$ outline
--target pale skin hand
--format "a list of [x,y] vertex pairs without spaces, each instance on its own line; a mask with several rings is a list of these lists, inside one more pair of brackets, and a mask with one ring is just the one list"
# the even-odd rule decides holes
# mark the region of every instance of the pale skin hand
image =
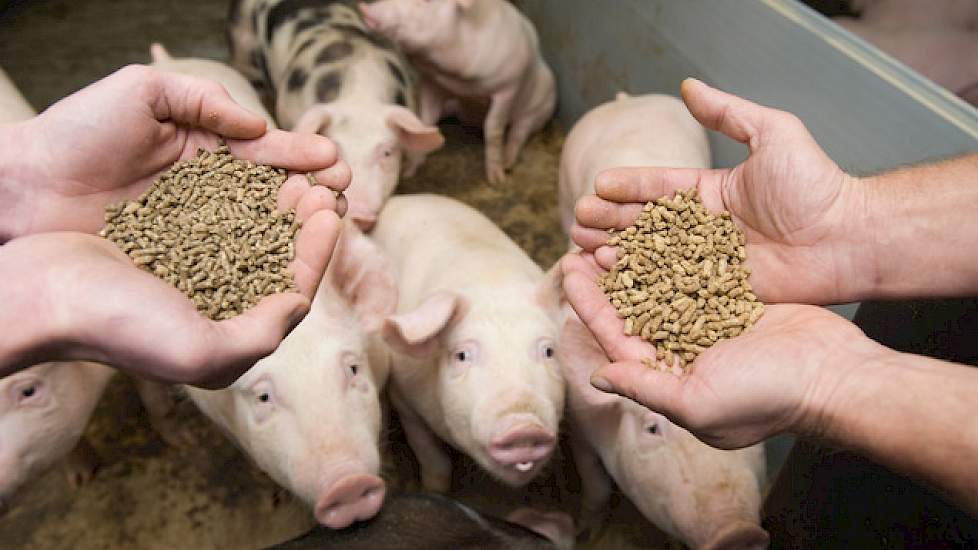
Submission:
[[202,316],[182,293],[148,272],[141,270],[110,241],[82,233],[52,232],[17,238],[0,248],[0,301],[4,302],[3,324],[9,328],[0,347],[0,378],[30,365],[53,360],[88,360],[104,363],[146,378],[216,388],[227,386],[257,361],[270,353],[306,314],[334,248],[341,224],[333,211],[318,210],[304,219],[296,242],[296,258],[290,266],[300,291],[269,296],[241,315],[217,323]]
[[[154,379],[213,387],[225,386],[273,349],[306,313],[335,246],[346,201],[336,199],[334,191],[343,191],[350,182],[349,166],[337,159],[335,146],[325,137],[266,130],[264,120],[238,106],[219,85],[208,81],[133,65],[65,99],[31,121],[0,128],[0,240],[15,237],[0,249],[0,304],[0,323],[10,328],[0,340],[0,376],[42,361],[82,359],[106,363]],[[78,233],[34,233],[62,229],[93,232],[102,227],[106,205],[142,194],[158,173],[176,160],[194,155],[198,147],[213,149],[222,135],[236,156],[314,175],[315,185],[303,174],[292,175],[280,189],[277,206],[282,212],[293,208],[302,226],[296,243],[296,257],[290,266],[299,291],[266,298],[247,313],[219,324],[201,317],[184,296],[160,280],[140,270],[109,241]]]
[[[948,236],[948,223],[935,213],[934,201],[910,201],[911,205],[894,205],[881,180],[896,184],[911,178],[917,168],[856,183],[827,160],[797,120],[695,83],[684,83],[684,99],[700,122],[750,144],[751,157],[733,170],[676,170],[656,168],[613,170],[600,176],[596,186],[600,196],[580,200],[574,238],[586,251],[566,256],[561,262],[567,298],[614,363],[596,370],[591,381],[597,388],[621,394],[670,417],[708,443],[723,448],[743,447],[782,431],[814,435],[857,450],[878,461],[934,485],[974,512],[978,511],[978,473],[971,466],[978,453],[978,425],[973,396],[978,387],[978,370],[891,351],[869,340],[851,323],[819,308],[805,305],[767,305],[764,315],[749,332],[711,347],[697,358],[687,376],[647,368],[639,360],[655,356],[655,349],[639,338],[623,335],[623,322],[595,283],[598,275],[615,261],[614,250],[603,246],[609,228],[631,225],[642,204],[619,204],[615,201],[643,203],[679,188],[698,186],[708,209],[729,209],[748,235],[748,259],[755,293],[767,302],[794,300],[821,303],[857,299],[870,295],[912,295],[922,287],[916,279],[908,286],[905,262],[890,266],[880,258],[894,258],[855,241],[888,240],[904,250],[916,245],[910,231],[897,227],[888,235],[885,222],[871,234],[852,221],[861,208],[870,210],[878,222],[908,212],[930,219],[919,223],[929,237]],[[974,157],[919,170],[920,174],[951,176],[962,183],[975,178]],[[925,252],[943,265],[956,266],[950,246],[937,242]],[[963,281],[971,271],[959,270],[959,274],[939,277],[940,291],[968,287]],[[970,203],[972,185],[948,200]],[[916,184],[902,183],[900,196],[913,198]]]
[[[293,205],[304,211],[335,207],[334,191],[342,191],[350,182],[349,166],[338,160],[335,146],[323,136],[294,134],[278,130],[266,130],[264,119],[237,105],[219,84],[203,79],[164,72],[138,65],[125,68],[56,103],[38,117],[18,124],[0,126],[0,242],[36,232],[62,230],[95,233],[103,226],[106,205],[138,197],[162,171],[177,160],[192,157],[200,147],[213,151],[222,135],[235,156],[299,172],[311,172],[319,185],[310,190],[303,175],[294,175],[281,191]],[[301,200],[291,200],[293,195],[301,195]]]
[[600,173],[596,182],[596,196],[584,196],[576,206],[577,221],[571,236],[585,251],[594,252],[599,264],[608,269],[616,262],[615,250],[606,246],[608,228],[622,229],[633,223],[644,203],[682,189],[697,187],[705,206],[715,213],[726,209],[746,234],[748,262],[753,271],[750,281],[759,297],[766,302],[838,303],[852,300],[861,290],[858,274],[863,260],[853,225],[862,210],[862,187],[857,180],[846,175],[827,157],[795,115],[765,108],[689,79],[682,84],[683,98],[694,117],[705,126],[749,146],[750,156],[742,163],[730,169],[617,168]]

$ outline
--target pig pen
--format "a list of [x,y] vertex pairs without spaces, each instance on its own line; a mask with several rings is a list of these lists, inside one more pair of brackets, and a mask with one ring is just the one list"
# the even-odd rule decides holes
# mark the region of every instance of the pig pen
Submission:
[[[754,0],[722,3],[705,0],[616,0],[615,4],[584,0],[525,0],[523,6],[539,28],[544,51],[557,73],[561,96],[559,118],[532,139],[507,183],[493,187],[485,183],[480,131],[443,123],[447,146],[431,156],[417,176],[402,182],[399,192],[432,192],[452,196],[476,207],[493,219],[543,267],[549,267],[563,252],[566,241],[560,231],[556,211],[556,167],[565,129],[588,108],[610,98],[615,91],[677,93],[680,78],[695,75],[730,91],[798,113],[833,158],[850,170],[861,172],[975,148],[978,124],[974,111],[791,0]],[[199,441],[190,449],[168,447],[152,429],[130,382],[120,376],[111,383],[87,431],[102,464],[94,479],[77,491],[70,489],[61,470],[53,470],[29,486],[0,522],[0,548],[258,548],[297,536],[314,523],[305,508],[251,465],[232,444],[185,400],[177,411]],[[174,56],[228,57],[224,34],[226,1],[57,0],[34,2],[16,0],[0,4],[0,63],[38,110],[122,65],[147,61],[150,41],[163,42]],[[580,483],[566,452],[559,452],[544,475],[521,491],[506,489],[459,456],[453,496],[480,510],[501,515],[524,504],[575,512]],[[615,497],[609,524],[585,548],[680,548],[644,520],[625,499]],[[385,476],[392,491],[417,489],[417,466],[395,420],[389,423],[385,441]],[[712,137],[716,164],[733,164],[745,155],[742,148]],[[852,306],[839,312],[852,316]]]

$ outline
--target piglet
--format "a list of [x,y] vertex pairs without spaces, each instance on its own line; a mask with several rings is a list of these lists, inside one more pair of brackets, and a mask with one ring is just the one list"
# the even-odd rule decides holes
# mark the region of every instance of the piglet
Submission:
[[512,167],[528,137],[542,127],[552,116],[556,103],[555,77],[540,54],[538,36],[531,22],[506,0],[381,0],[370,4],[360,3],[359,7],[367,26],[400,44],[424,76],[421,93],[421,117],[427,123],[435,123],[455,103],[489,103],[484,123],[486,170],[489,181],[495,183],[505,180],[505,170]]
[[153,43],[150,48],[150,52],[153,66],[161,70],[205,78],[215,81],[222,85],[229,94],[238,104],[252,112],[265,118],[269,129],[277,128],[275,121],[265,108],[256,92],[247,79],[240,73],[226,64],[214,60],[199,58],[182,58],[176,59],[171,56],[161,43]]
[[36,365],[0,379],[0,509],[7,505],[17,490],[61,460],[67,458],[66,471],[70,485],[77,487],[90,479],[96,465],[96,459],[89,445],[82,437],[90,417],[114,370],[99,364],[83,362],[60,362]]
[[[760,482],[765,479],[763,446],[759,445],[736,451],[721,451],[706,445],[668,419],[625,398],[600,392],[589,384],[591,374],[610,360],[572,310],[568,309],[560,340],[558,357],[567,383],[572,450],[583,487],[582,526],[593,527],[598,523],[610,497],[612,479],[650,521],[693,548],[765,548],[769,535],[759,526]],[[566,232],[573,220],[575,201],[582,195],[593,193],[594,177],[605,169],[618,166],[660,166],[706,168],[711,164],[706,133],[677,98],[660,95],[630,97],[620,92],[616,100],[597,107],[585,115],[568,134],[561,157],[559,179],[561,220]]]
[[0,68],[0,124],[7,123],[18,122],[32,118],[36,114],[34,110],[21,93],[16,87],[2,68]]
[[511,487],[528,483],[548,461],[554,449],[564,401],[564,385],[556,360],[560,289],[552,272],[548,277],[512,240],[481,213],[455,200],[432,195],[394,196],[383,210],[373,236],[394,264],[400,296],[397,314],[386,319],[383,336],[396,352],[392,369],[391,400],[400,417],[408,442],[419,459],[423,486],[430,490],[447,492],[451,485],[451,462],[439,439],[471,456],[484,469]]
[[437,127],[422,123],[415,113],[417,106],[416,79],[400,52],[389,42],[369,33],[351,2],[332,0],[244,0],[232,3],[229,25],[233,65],[273,96],[277,118],[283,128],[306,133],[319,133],[333,140],[352,171],[352,182],[346,193],[349,203],[349,217],[365,231],[371,228],[384,202],[394,191],[401,173],[411,175],[423,161],[426,154],[441,147],[444,140]]
[[264,358],[226,390],[210,391],[187,387],[190,396],[204,414],[220,426],[265,473],[311,506],[319,523],[337,530],[374,516],[383,504],[386,484],[380,477],[379,437],[382,421],[380,395],[389,371],[387,350],[375,336],[384,319],[393,312],[397,299],[396,286],[383,257],[375,245],[348,223],[308,315],[269,357]]

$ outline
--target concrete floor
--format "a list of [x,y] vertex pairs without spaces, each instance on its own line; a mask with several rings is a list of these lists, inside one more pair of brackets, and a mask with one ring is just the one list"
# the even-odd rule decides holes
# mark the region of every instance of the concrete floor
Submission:
[[[167,447],[152,430],[128,381],[120,376],[111,384],[87,432],[103,463],[93,481],[73,492],[60,471],[54,470],[24,490],[14,508],[0,520],[0,548],[36,549],[61,548],[259,548],[300,534],[314,523],[306,510],[264,476],[186,401],[179,410],[201,441],[196,447],[184,450]],[[150,41],[162,41],[173,55],[227,59],[224,29],[227,2],[210,0],[173,0],[165,3],[136,0],[51,0],[0,3],[0,64],[38,110],[126,64],[147,61]],[[458,198],[484,211],[544,267],[548,267],[562,254],[566,241],[560,231],[556,211],[556,165],[564,134],[553,125],[531,141],[509,182],[492,188],[483,180],[482,143],[477,131],[445,124],[448,146],[431,156],[419,175],[402,183],[400,192],[437,192]],[[456,476],[456,496],[481,510],[499,513],[528,504],[574,511],[579,482],[571,464],[558,456],[547,475],[520,492],[499,487],[465,459],[458,457],[461,474]],[[610,524],[589,547],[598,548],[659,548],[676,546],[647,522],[624,499],[615,498]],[[394,488],[414,488],[417,474],[416,464],[395,421],[389,430],[385,474]]]

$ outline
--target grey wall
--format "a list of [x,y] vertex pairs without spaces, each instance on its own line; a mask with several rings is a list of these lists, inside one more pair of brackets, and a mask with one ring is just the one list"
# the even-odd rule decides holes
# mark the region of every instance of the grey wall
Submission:
[[[863,173],[901,164],[978,149],[978,114],[974,109],[842,29],[813,10],[793,0],[523,0],[522,5],[539,30],[544,53],[556,71],[561,95],[559,116],[568,128],[585,110],[612,98],[615,91],[677,93],[680,81],[687,76],[695,76],[715,86],[760,103],[794,112],[803,120],[829,155],[847,170]],[[746,155],[744,147],[713,135],[715,163],[720,166],[734,165]]]

